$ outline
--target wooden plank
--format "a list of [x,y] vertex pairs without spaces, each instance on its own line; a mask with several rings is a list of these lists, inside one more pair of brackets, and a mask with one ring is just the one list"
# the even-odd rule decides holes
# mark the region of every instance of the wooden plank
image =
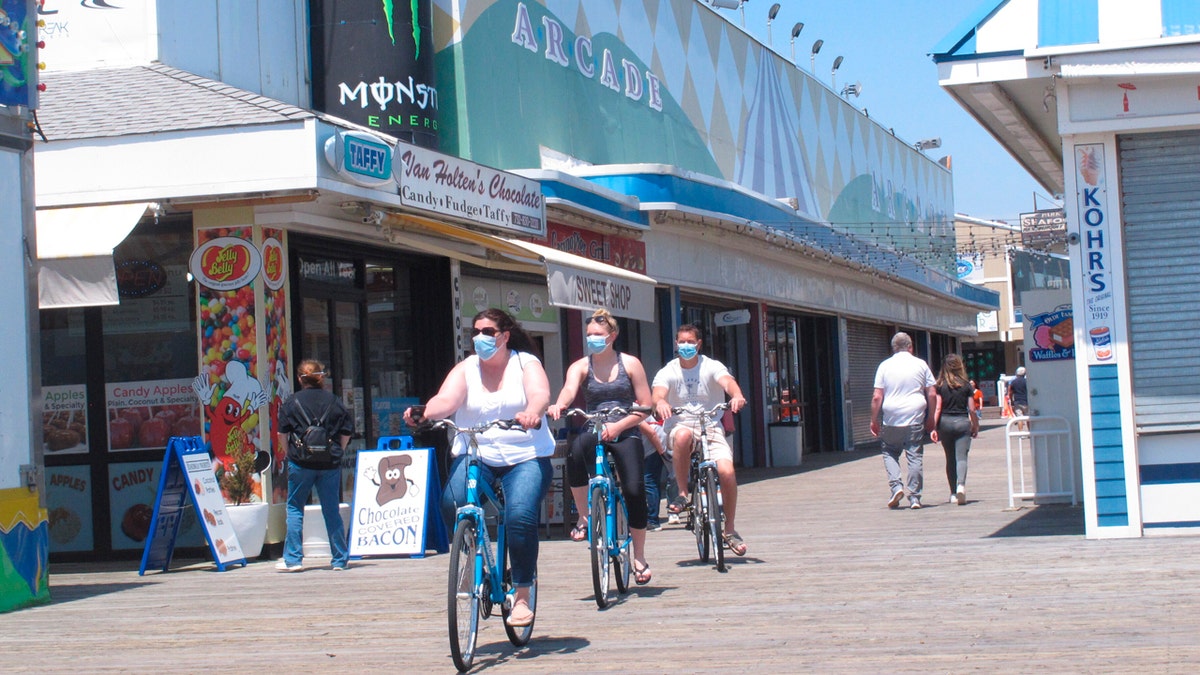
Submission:
[[[883,464],[875,452],[810,455],[797,470],[741,470],[738,528],[751,548],[746,558],[734,558],[726,575],[696,561],[692,534],[674,525],[647,536],[654,579],[604,612],[591,599],[587,546],[558,537],[542,543],[540,605],[533,643],[523,650],[510,646],[497,618],[483,623],[477,669],[495,665],[495,672],[915,672],[1030,672],[1186,671],[1200,661],[1200,563],[1196,563],[1200,538],[1085,541],[1082,509],[1061,504],[1008,511],[1003,428],[986,429],[971,451],[967,506],[949,504],[941,447],[926,445],[924,510],[889,510]],[[209,671],[334,672],[385,669],[391,672],[451,672],[444,613],[446,555],[361,561],[345,574],[314,568],[298,574],[278,574],[267,561],[217,574],[210,562],[196,562],[167,573],[137,577],[135,564],[56,565],[51,571],[52,604],[0,616],[0,671],[199,672]]]

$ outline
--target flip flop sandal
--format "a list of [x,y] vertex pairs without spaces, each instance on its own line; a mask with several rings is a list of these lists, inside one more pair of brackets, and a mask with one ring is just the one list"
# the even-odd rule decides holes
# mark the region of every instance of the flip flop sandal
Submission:
[[682,513],[688,507],[688,501],[682,497],[677,497],[669,503],[667,509],[669,513],[676,514]]
[[652,579],[652,574],[648,563],[639,570],[635,562],[634,568],[636,584],[640,586],[648,584]]
[[570,532],[569,536],[572,541],[585,541],[587,538],[587,524],[577,524]]
[[741,537],[735,532],[724,534],[724,541],[728,548],[739,557],[747,555],[747,547]]

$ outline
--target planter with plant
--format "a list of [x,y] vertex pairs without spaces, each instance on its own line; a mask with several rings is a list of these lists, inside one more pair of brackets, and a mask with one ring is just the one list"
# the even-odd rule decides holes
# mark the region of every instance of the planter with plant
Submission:
[[218,480],[227,502],[226,509],[230,522],[237,536],[243,552],[247,558],[257,558],[261,553],[266,534],[269,509],[269,505],[261,501],[254,501],[257,496],[255,476],[255,454],[252,450],[238,449],[230,453],[234,461],[229,469],[218,468]]

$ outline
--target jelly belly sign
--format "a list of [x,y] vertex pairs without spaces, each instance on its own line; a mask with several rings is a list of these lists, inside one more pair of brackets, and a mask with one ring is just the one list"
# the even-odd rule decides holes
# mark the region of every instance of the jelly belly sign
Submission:
[[197,247],[189,260],[189,269],[195,278],[209,288],[223,291],[237,289],[250,283],[258,274],[261,268],[261,254],[249,241],[235,237],[218,237]]
[[438,491],[431,477],[432,465],[430,461],[432,449],[362,450],[358,451],[353,504],[353,516],[350,529],[350,554],[354,556],[373,555],[425,555],[427,533],[431,527],[428,519],[438,517],[436,500],[430,498]]

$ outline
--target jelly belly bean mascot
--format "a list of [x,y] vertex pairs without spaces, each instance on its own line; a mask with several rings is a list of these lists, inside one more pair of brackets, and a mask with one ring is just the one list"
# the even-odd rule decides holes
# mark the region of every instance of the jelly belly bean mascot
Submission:
[[[207,375],[199,375],[192,382],[193,389],[207,410],[209,422],[209,442],[215,458],[227,470],[232,468],[235,457],[245,450],[254,451],[253,440],[248,432],[257,425],[257,410],[268,404],[268,396],[259,382],[248,375],[244,364],[238,361],[229,361],[226,367],[225,375],[230,384],[220,399],[213,403],[214,384],[209,381]],[[270,466],[270,453],[259,450],[256,455],[256,471],[260,472]]]

